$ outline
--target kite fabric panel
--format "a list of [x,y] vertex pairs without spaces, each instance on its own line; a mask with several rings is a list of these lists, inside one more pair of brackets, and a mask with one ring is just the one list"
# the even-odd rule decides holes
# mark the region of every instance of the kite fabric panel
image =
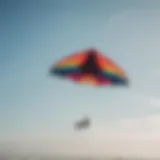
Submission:
[[95,86],[116,85],[127,85],[128,81],[126,76],[123,70],[115,63],[109,58],[105,56],[97,50],[95,49],[86,49],[88,50],[83,50],[62,59],[52,66],[51,71],[52,75],[54,75],[68,79],[77,83],[84,84],[90,84]]

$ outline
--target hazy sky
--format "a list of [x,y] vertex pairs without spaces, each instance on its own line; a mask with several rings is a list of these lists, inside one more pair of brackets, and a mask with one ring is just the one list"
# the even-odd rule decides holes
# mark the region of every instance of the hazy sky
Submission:
[[[13,0],[0,1],[0,17],[1,21],[0,28],[1,35],[0,40],[1,45],[0,62],[0,149],[13,149],[11,144],[18,145],[13,148],[22,151],[34,151],[47,153],[82,154],[91,154],[108,155],[141,156],[149,156],[160,157],[160,90],[160,44],[160,1],[134,0],[74,0],[46,0],[31,0],[25,1],[17,0]],[[130,79],[130,88],[93,88],[75,84],[49,76],[48,70],[51,65],[64,56],[87,47],[94,47],[100,50],[113,59],[122,67],[124,68]],[[85,132],[76,133],[73,129],[73,122],[77,119],[81,118],[84,114],[88,114],[92,118],[93,122],[92,128]]]

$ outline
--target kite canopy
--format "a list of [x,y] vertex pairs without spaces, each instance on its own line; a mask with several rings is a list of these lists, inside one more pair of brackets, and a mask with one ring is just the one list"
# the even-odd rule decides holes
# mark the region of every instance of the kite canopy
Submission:
[[76,53],[64,58],[56,63],[50,70],[52,75],[54,75],[68,79],[77,83],[85,84],[89,84],[97,86],[114,85],[127,85],[128,81],[126,76],[123,70],[110,59],[111,58],[106,57],[96,49],[87,49]]

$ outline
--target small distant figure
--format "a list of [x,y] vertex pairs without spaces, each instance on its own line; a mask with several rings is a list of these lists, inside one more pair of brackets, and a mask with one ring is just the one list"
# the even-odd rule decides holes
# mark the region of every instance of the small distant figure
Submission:
[[75,123],[75,128],[76,130],[87,129],[90,127],[91,123],[91,121],[89,117],[87,116],[84,117],[84,118],[80,120]]

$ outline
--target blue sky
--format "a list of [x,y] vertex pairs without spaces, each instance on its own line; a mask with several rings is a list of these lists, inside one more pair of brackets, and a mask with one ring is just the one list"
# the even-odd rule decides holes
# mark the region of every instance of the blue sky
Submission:
[[[99,126],[103,126],[100,132],[104,133],[112,130],[111,135],[117,134],[113,137],[108,139],[115,139],[117,135],[120,135],[119,131],[127,128],[126,123],[135,126],[143,121],[146,125],[146,117],[153,122],[154,117],[160,117],[160,109],[153,106],[153,97],[158,101],[160,95],[159,86],[159,78],[160,66],[159,62],[160,56],[159,54],[160,50],[159,44],[160,36],[159,26],[160,28],[160,3],[157,1],[152,2],[140,0],[142,1],[115,0],[113,1],[106,0],[96,1],[75,1],[71,0],[61,1],[43,1],[39,0],[31,1],[10,0],[6,1],[1,1],[0,10],[1,23],[0,27],[1,33],[0,73],[0,89],[0,128],[2,129],[0,133],[0,141],[12,143],[16,139],[31,139],[44,137],[43,133],[48,136],[48,142],[53,135],[60,135],[63,137],[74,135],[72,125],[75,120],[81,118],[84,114],[88,114],[93,120],[93,130],[98,131]],[[120,66],[124,68],[130,79],[131,83],[129,88],[102,88],[100,89],[78,85],[49,76],[48,71],[49,67],[62,57],[74,52],[89,47],[94,47],[101,50],[105,55],[109,56],[117,62]],[[113,149],[110,153],[127,154],[124,150],[120,152]],[[160,153],[150,150],[150,155],[157,155]],[[87,135],[90,136],[94,132],[90,130]],[[160,133],[160,128],[154,132],[155,134]],[[136,129],[136,134],[142,137]],[[127,130],[123,135],[128,134]],[[143,128],[143,124],[138,128]],[[139,140],[135,145],[139,145]],[[115,127],[116,124],[116,129],[109,129]],[[137,155],[139,150],[134,154]],[[48,135],[52,135],[49,139]]]

